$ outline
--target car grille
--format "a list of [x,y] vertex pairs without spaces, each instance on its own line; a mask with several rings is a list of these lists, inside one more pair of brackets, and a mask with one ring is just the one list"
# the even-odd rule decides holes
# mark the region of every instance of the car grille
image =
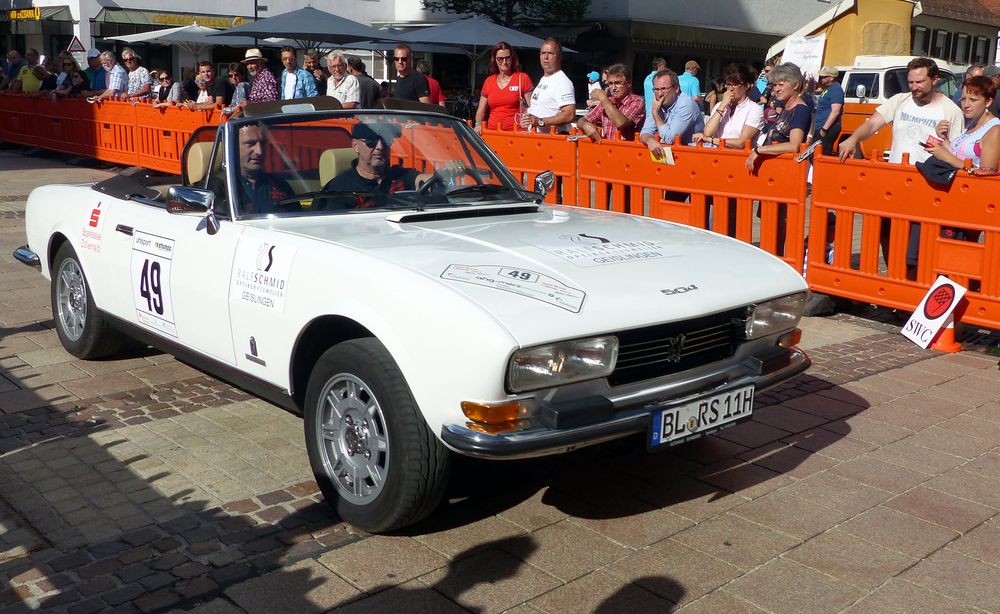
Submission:
[[742,338],[741,332],[744,328],[746,309],[741,308],[725,312],[674,323],[658,325],[614,333],[619,338],[619,353],[615,370],[608,378],[610,386],[617,386],[681,372],[732,356]]

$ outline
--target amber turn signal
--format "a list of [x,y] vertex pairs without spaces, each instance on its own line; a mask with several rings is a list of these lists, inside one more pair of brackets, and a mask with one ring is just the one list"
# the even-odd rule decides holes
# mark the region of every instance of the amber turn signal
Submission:
[[521,403],[518,401],[514,401],[497,404],[486,404],[466,401],[462,401],[461,406],[462,410],[466,417],[471,420],[479,423],[488,424],[499,424],[516,420],[521,417]]
[[801,342],[802,330],[797,328],[795,330],[780,337],[778,343],[780,347],[788,349],[797,345]]

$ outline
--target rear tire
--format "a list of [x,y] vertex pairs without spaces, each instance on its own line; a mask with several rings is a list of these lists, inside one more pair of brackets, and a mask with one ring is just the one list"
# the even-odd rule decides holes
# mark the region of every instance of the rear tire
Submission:
[[450,471],[450,453],[430,430],[395,362],[382,344],[372,337],[343,342],[326,351],[316,363],[307,388],[304,422],[306,445],[315,479],[328,502],[342,519],[363,530],[374,533],[390,531],[415,523],[429,515],[438,505],[444,493]]
[[64,348],[71,354],[82,359],[92,359],[104,357],[119,351],[128,340],[123,334],[113,329],[100,311],[96,308],[88,281],[77,256],[70,243],[64,243],[57,251],[52,267],[50,291],[52,312],[57,334]]

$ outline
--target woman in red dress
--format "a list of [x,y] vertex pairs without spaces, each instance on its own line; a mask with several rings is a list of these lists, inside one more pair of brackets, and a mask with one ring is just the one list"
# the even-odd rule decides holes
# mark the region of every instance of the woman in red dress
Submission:
[[480,135],[484,126],[491,129],[513,130],[517,124],[515,116],[526,107],[527,96],[533,88],[533,84],[529,76],[522,71],[516,52],[508,43],[501,41],[491,49],[489,71],[489,75],[483,84],[481,97],[475,119],[475,129]]

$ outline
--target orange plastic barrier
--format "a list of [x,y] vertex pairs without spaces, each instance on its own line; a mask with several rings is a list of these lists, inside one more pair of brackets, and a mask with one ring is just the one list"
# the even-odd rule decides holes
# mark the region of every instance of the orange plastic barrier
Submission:
[[[822,249],[810,250],[807,277],[810,287],[819,292],[907,310],[914,309],[939,273],[971,289],[966,295],[969,305],[960,321],[1000,329],[1000,177],[974,177],[961,171],[949,189],[933,187],[912,165],[863,160],[849,161],[842,165],[834,158],[817,156],[813,180],[810,230],[813,237],[825,236],[828,210],[836,214],[833,265],[824,264]],[[906,253],[913,223],[919,223],[919,231],[912,229],[914,240],[919,239],[919,254],[915,281],[907,278]],[[982,232],[985,241],[959,240],[942,237],[942,228],[960,228],[973,240]],[[885,268],[880,267],[880,240],[884,227],[888,228],[888,262]]]
[[565,134],[545,134],[488,130],[484,129],[482,135],[485,141],[510,170],[530,188],[534,185],[535,179],[540,172],[548,170],[553,172],[557,177],[556,187],[546,196],[546,202],[553,204],[559,203],[574,204],[578,203],[577,182],[577,144],[568,140]]
[[632,213],[708,229],[708,204],[713,206],[711,229],[726,235],[731,218],[735,218],[735,237],[753,243],[754,201],[759,201],[760,229],[759,244],[761,248],[782,258],[797,270],[802,270],[804,245],[807,163],[798,164],[791,155],[763,156],[753,174],[744,167],[748,151],[723,148],[688,147],[676,144],[671,148],[675,164],[670,165],[653,162],[646,146],[638,142],[607,141],[598,144],[582,138],[578,143],[578,191],[581,206]]
[[133,106],[132,110],[134,114],[133,141],[136,151],[136,165],[142,167],[169,173],[180,174],[181,162],[181,154],[185,145],[194,131],[203,126],[219,123],[220,116],[217,110],[207,110],[191,111],[185,108],[177,107],[154,108],[151,102],[143,102]]
[[[864,123],[879,106],[873,103],[845,103],[843,108],[842,127],[841,135],[844,137],[854,133],[860,125]],[[885,151],[890,150],[892,139],[892,128],[891,124],[882,128],[862,144],[866,152]]]

